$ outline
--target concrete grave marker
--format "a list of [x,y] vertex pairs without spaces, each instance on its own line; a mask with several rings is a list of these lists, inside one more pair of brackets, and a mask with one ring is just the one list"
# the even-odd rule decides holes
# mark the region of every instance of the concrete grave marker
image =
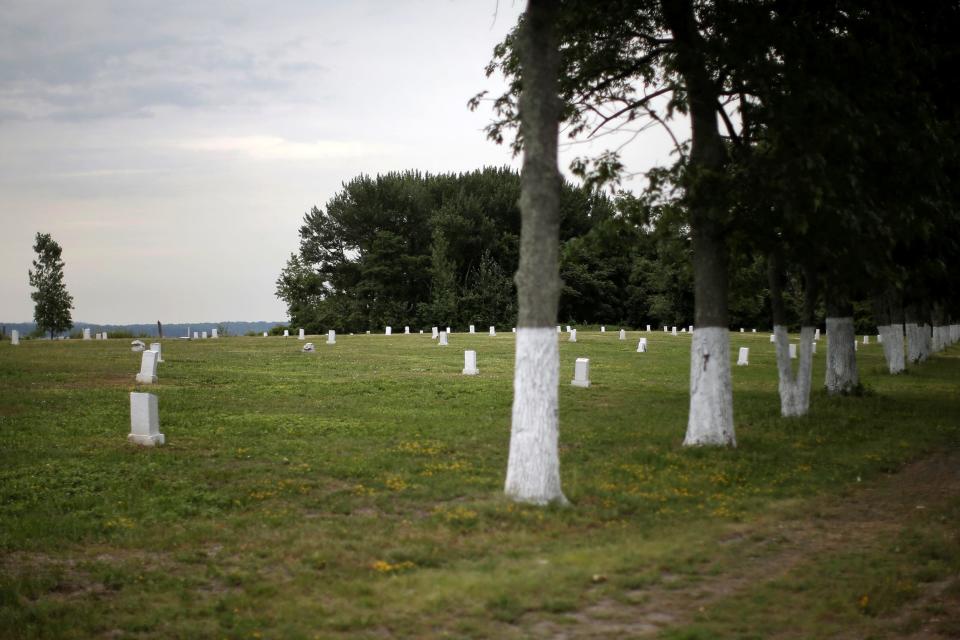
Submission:
[[285,329],[283,333],[283,337],[289,337],[289,330],[287,329]]
[[513,327],[512,329],[512,333],[516,334],[516,327]]
[[692,325],[691,324],[688,328],[688,332],[691,333],[695,332],[694,331],[694,326]]
[[156,395],[147,393],[130,392],[130,401],[131,430],[127,440],[132,443],[144,446],[153,446],[165,444],[165,436],[159,431],[158,400]]
[[433,328],[432,326],[432,339],[437,339],[439,334],[439,332],[438,327],[434,326]]
[[193,332],[192,335],[192,339],[195,340],[199,339],[199,333],[197,332]]
[[571,332],[571,327],[570,325],[566,325],[566,332]]
[[409,326],[405,326],[404,329],[404,333],[405,335],[409,335],[410,334],[410,330]]
[[742,326],[740,329],[740,333],[745,333],[745,330]]
[[140,340],[133,340],[131,343],[131,352],[143,352],[145,349],[145,343]]
[[561,327],[559,324],[556,328],[557,328],[557,333],[561,333],[562,332]]
[[19,334],[18,330],[12,330],[10,340],[11,338],[11,345],[15,346],[20,344],[19,335]]
[[751,333],[757,333],[757,328],[756,330],[755,328],[751,330]]
[[651,332],[651,325],[647,324],[646,326],[646,330],[647,332]]
[[577,342],[577,331],[576,329],[572,329],[569,334],[569,342]]
[[213,328],[212,330],[211,328],[211,338],[216,339],[220,338],[219,337],[217,328]]
[[445,332],[441,331],[439,334],[439,346],[448,346],[448,334]]
[[877,334],[877,342],[882,344],[883,343],[883,339],[881,334]]
[[774,334],[771,334],[770,337],[770,343],[775,343],[776,339]]
[[620,328],[619,335],[619,340],[625,340],[626,338],[626,334],[625,330],[621,329]]
[[157,352],[157,363],[163,363],[164,361],[162,357],[162,347],[161,343],[157,342],[158,343],[150,343],[150,350]]
[[470,326],[469,324],[469,332],[470,334],[474,334],[475,332],[475,327],[472,323]]
[[156,375],[157,369],[157,358],[158,354],[153,351],[147,350],[142,352],[141,368],[139,373],[136,376],[136,382],[143,384],[156,384],[158,380]]
[[392,328],[391,326],[387,326],[385,329],[385,335],[389,336],[392,335]]
[[638,353],[643,353],[647,352],[647,338],[644,337],[639,339],[637,350]]
[[447,329],[446,334],[447,332],[448,336],[451,334],[452,334],[451,328],[449,326],[445,329]]
[[869,337],[868,335],[864,335],[863,338],[863,343],[864,345],[868,345],[870,343],[869,341]]
[[314,344],[312,342],[309,342],[305,343],[302,349],[303,352],[314,352],[315,350]]
[[790,345],[789,343],[789,355],[790,359],[796,359],[797,357],[797,346],[795,343],[791,343]]
[[476,351],[472,350],[466,350],[464,354],[465,360],[464,368],[462,372],[463,375],[478,375]]
[[817,343],[816,342],[812,342],[811,347],[811,352],[813,354],[817,353],[816,352]]
[[574,386],[587,388],[590,387],[589,372],[589,358],[576,358],[575,365],[574,378],[571,383]]
[[106,340],[108,339],[108,334],[105,330],[105,332],[103,332],[103,339]]
[[263,337],[268,337],[268,333],[267,332],[263,332]]
[[336,344],[336,331],[334,330],[328,330],[328,333],[327,344]]
[[737,366],[745,366],[749,364],[748,359],[749,352],[749,348],[745,347],[739,348]]
[[91,333],[89,328],[84,328],[83,331],[83,340],[91,340]]
[[674,326],[671,328],[671,332],[672,336],[677,336],[678,334],[677,328],[678,327]]
[[203,331],[201,334],[201,339],[206,340],[204,339],[208,339],[208,335],[207,331]]
[[299,329],[298,339],[301,340],[305,340],[305,330],[302,328]]
[[820,330],[821,329],[817,328],[815,330],[814,340],[819,340],[820,336]]
[[605,331],[605,326],[601,326],[600,331],[602,333],[606,332]]
[[490,326],[489,329],[489,336],[494,337],[496,336],[495,326]]

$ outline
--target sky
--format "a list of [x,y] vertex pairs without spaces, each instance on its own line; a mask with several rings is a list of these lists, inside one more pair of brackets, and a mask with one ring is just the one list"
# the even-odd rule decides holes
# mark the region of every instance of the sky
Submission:
[[[73,321],[108,324],[286,319],[285,305],[274,296],[276,277],[298,245],[298,229],[306,211],[323,205],[353,176],[411,169],[433,172],[469,171],[487,165],[520,165],[509,149],[486,140],[483,129],[492,117],[486,105],[471,113],[467,100],[484,88],[495,94],[503,82],[483,73],[494,47],[515,24],[524,4],[515,0],[334,1],[312,0],[96,1],[0,0],[0,279],[0,322],[31,321],[33,305],[27,276],[36,232],[50,233],[63,248],[66,286],[74,299]],[[654,130],[626,150],[627,167],[636,172],[669,161],[669,140]],[[586,147],[562,147],[561,168],[574,156],[619,144],[606,137]]]

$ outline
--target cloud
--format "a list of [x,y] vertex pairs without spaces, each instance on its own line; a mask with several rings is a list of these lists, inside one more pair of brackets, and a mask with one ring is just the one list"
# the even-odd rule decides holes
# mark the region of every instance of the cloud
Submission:
[[180,142],[177,147],[191,151],[238,155],[255,160],[303,160],[357,158],[372,155],[390,155],[401,151],[396,145],[358,141],[321,140],[309,142],[297,142],[274,136],[261,135],[201,138]]

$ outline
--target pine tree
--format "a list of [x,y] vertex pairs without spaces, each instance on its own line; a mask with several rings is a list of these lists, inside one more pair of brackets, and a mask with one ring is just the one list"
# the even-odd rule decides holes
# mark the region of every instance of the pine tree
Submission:
[[73,325],[71,314],[73,298],[67,291],[63,281],[64,277],[63,271],[64,263],[61,258],[63,248],[48,234],[42,234],[38,232],[33,249],[37,254],[37,259],[33,261],[34,270],[28,270],[30,285],[37,290],[30,294],[35,304],[34,318],[38,329],[49,333],[51,338],[57,333],[71,329]]

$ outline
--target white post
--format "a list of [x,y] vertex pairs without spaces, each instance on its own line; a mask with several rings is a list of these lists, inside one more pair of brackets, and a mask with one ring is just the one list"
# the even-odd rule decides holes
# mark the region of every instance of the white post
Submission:
[[462,372],[463,375],[478,375],[476,351],[472,350],[465,350],[465,361],[464,368]]
[[749,352],[749,348],[745,347],[741,347],[739,350],[737,365],[740,366],[745,366],[749,364],[748,359]]
[[589,372],[589,358],[577,358],[575,362],[575,373],[574,378],[571,383],[574,386],[587,388],[590,387]]
[[445,332],[440,332],[439,335],[439,346],[448,346],[448,334]]
[[158,381],[156,373],[157,369],[157,359],[158,353],[152,350],[142,351],[141,371],[135,377],[137,383],[146,384],[154,384]]
[[336,344],[336,331],[334,330],[328,330],[328,333],[327,344]]
[[147,393],[130,392],[130,401],[131,431],[128,437],[128,441],[138,445],[149,446],[162,445],[165,441],[164,435],[159,431],[158,400],[156,395]]
[[643,337],[639,340],[637,351],[639,353],[643,353],[647,352],[647,338]]

